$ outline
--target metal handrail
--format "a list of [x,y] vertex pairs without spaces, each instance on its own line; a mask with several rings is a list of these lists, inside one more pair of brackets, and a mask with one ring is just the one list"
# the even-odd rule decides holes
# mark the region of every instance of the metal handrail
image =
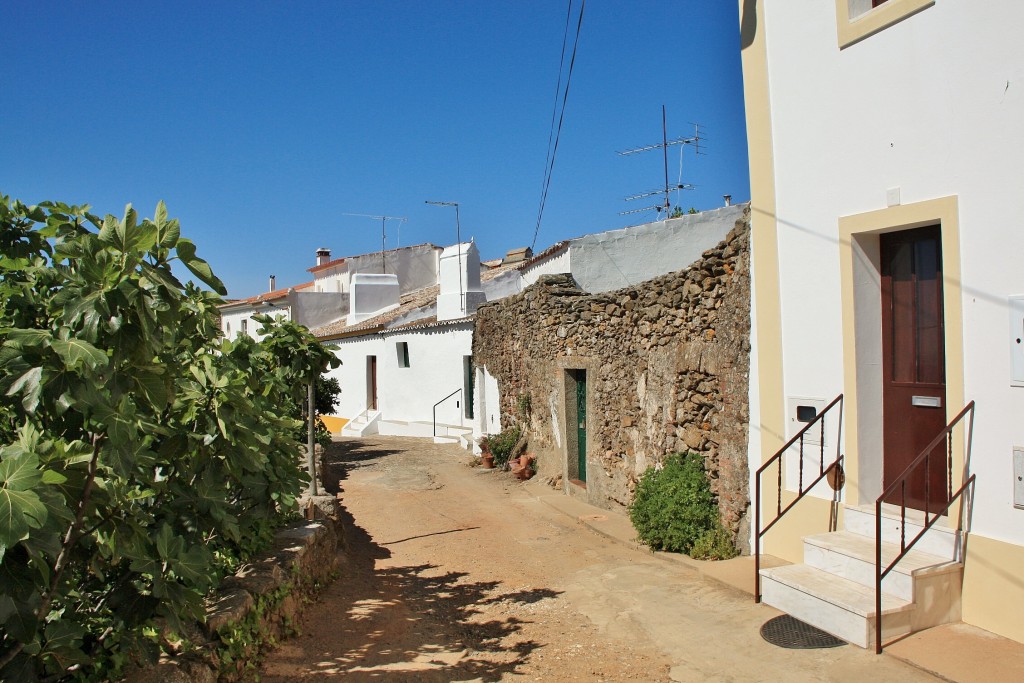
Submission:
[[[755,566],[755,603],[761,602],[760,551],[761,539],[786,513],[835,468],[840,466],[843,456],[840,451],[843,409],[843,394],[838,394],[814,419],[809,422],[777,452],[755,472],[755,546],[754,550]],[[782,458],[788,449],[799,443],[799,463],[798,490],[796,498],[783,509],[782,504]],[[771,465],[778,463],[777,486],[777,502],[776,517],[765,527],[761,529],[761,476]],[[819,475],[805,487],[804,482],[804,436],[816,423],[820,423],[819,448]],[[836,458],[826,466],[825,461],[825,419],[830,410],[839,405],[838,426],[836,438]]]
[[[882,654],[882,601],[881,582],[934,524],[949,511],[955,501],[960,498],[966,489],[974,484],[977,475],[971,474],[956,491],[952,491],[952,430],[970,413],[967,446],[969,453],[973,432],[975,401],[971,401],[919,454],[895,481],[887,487],[875,501],[876,533],[875,562],[875,606],[876,654]],[[906,484],[911,474],[923,460],[925,464],[925,523],[922,529],[910,542],[906,543]],[[900,552],[883,570],[881,557],[882,535],[881,509],[884,500],[898,489],[900,489],[901,503],[900,530]],[[947,446],[946,460],[947,468],[947,504],[930,518],[930,494],[931,490],[930,471],[931,453],[944,439]],[[963,519],[962,513],[957,528],[962,527]],[[965,458],[965,468],[970,455]]]
[[444,402],[463,391],[463,389],[459,388],[447,396],[443,398],[433,405],[433,436],[437,437],[437,433],[436,429],[437,425],[436,413],[436,409],[440,404]]

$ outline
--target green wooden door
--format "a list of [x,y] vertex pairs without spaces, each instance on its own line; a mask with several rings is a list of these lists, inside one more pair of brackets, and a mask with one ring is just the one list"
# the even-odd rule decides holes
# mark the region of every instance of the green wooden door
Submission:
[[580,481],[587,482],[586,453],[587,448],[586,409],[587,380],[585,370],[578,370],[576,374],[576,390],[578,427],[577,436],[578,477]]

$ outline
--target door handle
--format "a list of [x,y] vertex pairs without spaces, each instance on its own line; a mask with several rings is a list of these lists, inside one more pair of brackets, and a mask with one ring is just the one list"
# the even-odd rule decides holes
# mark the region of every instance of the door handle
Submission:
[[912,396],[911,402],[912,406],[934,408],[940,408],[942,405],[942,401],[941,397],[927,396]]

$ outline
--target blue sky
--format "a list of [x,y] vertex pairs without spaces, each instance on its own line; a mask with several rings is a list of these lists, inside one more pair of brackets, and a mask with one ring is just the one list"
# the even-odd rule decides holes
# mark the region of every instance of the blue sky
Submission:
[[[0,9],[7,39],[0,43],[0,60],[5,80],[0,128],[0,192],[33,204],[46,199],[91,204],[95,212],[120,214],[128,201],[147,217],[161,198],[227,286],[231,297],[264,292],[268,275],[276,273],[279,285],[307,282],[317,246],[330,247],[336,258],[380,249],[380,222],[344,213],[401,215],[400,245],[455,242],[453,210],[426,206],[424,200],[460,201],[462,236],[475,238],[484,259],[533,242],[568,0],[261,2],[60,2],[9,0]],[[588,1],[554,173],[536,250],[562,239],[653,220],[655,212],[620,217],[619,212],[656,203],[622,202],[623,197],[661,187],[664,173],[660,151],[622,157],[615,152],[661,141],[661,105],[667,105],[670,138],[691,135],[697,121],[707,134],[706,157],[684,149],[683,180],[698,187],[682,193],[677,203],[702,209],[721,206],[723,193],[745,202],[749,194],[736,3],[699,0]],[[671,181],[679,179],[679,146],[668,156]],[[399,245],[398,223],[388,223],[388,248]]]

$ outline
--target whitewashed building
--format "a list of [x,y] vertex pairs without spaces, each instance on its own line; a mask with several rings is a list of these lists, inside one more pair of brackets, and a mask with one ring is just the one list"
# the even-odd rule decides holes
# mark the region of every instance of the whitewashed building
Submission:
[[[761,487],[762,503],[751,543],[793,565],[761,571],[763,600],[854,643],[875,648],[877,605],[881,600],[883,641],[938,623],[961,620],[1024,642],[1024,431],[1024,280],[1016,261],[1024,246],[1012,200],[1024,185],[1024,46],[1019,39],[1024,4],[1011,0],[956,2],[948,0],[852,0],[771,2],[743,0],[741,6],[742,55],[752,195],[753,308],[750,455],[751,473],[768,464],[762,478],[751,477],[752,492]],[[837,495],[822,481],[762,537],[761,531],[839,456],[846,478]],[[774,461],[772,457],[808,423],[801,471],[798,442]],[[929,521],[935,524],[892,570],[889,565]],[[843,398],[817,423],[821,411],[839,395]],[[877,590],[879,572],[888,572]]]
[[476,368],[472,361],[473,317],[478,305],[518,293],[545,274],[571,273],[582,288],[591,293],[610,291],[687,267],[705,250],[719,243],[743,215],[744,206],[730,206],[693,215],[593,234],[558,243],[535,256],[526,249],[512,250],[504,260],[482,267],[475,243],[446,247],[438,256],[437,282],[417,290],[396,292],[394,283],[367,282],[374,303],[362,314],[314,329],[314,333],[339,356],[343,364],[332,372],[342,386],[341,400],[332,429],[344,424],[342,434],[357,435],[372,433],[433,437],[471,446],[477,437],[502,430],[498,399],[499,385],[483,368]]

